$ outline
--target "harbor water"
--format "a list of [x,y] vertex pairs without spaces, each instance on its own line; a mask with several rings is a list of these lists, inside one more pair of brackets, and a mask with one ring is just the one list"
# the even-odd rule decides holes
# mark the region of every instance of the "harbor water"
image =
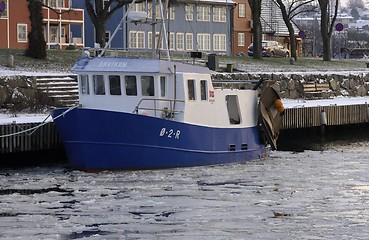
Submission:
[[362,141],[354,143],[335,144],[326,147],[320,151],[309,150],[300,152],[280,151],[272,151],[270,159],[253,161],[243,164],[239,164],[150,171],[127,171],[88,173],[70,169],[64,165],[15,169],[0,169],[0,239],[189,239],[250,239],[254,240],[285,239],[369,239],[369,142]]

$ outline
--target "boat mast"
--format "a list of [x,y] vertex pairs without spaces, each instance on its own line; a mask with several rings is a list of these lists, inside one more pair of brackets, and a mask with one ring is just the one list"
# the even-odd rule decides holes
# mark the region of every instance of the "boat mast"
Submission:
[[152,50],[151,48],[152,54],[152,58],[157,58],[156,53],[155,46],[156,46],[155,42],[156,36],[156,4],[156,0],[152,0],[152,35],[151,42]]
[[[170,21],[167,18],[169,9],[168,6],[168,0],[165,1],[165,8],[164,8],[161,0],[159,0],[159,4],[161,17],[162,21],[161,22],[161,26],[160,31],[158,45],[161,41],[162,35],[164,39],[164,47],[166,55],[166,59],[169,60],[170,60],[169,48],[168,43],[168,37],[166,29],[165,20],[166,20]],[[164,12],[163,8],[164,9],[166,10]]]
[[[152,47],[151,52],[152,50],[152,58],[157,58],[157,50],[159,49],[161,40],[161,36],[163,35],[164,41],[164,47],[167,59],[170,60],[169,50],[167,38],[167,34],[165,25],[165,21],[168,15],[163,13],[163,5],[161,0],[152,0],[152,40],[151,38]],[[156,25],[158,22],[156,17],[157,15],[156,9],[157,3],[156,1],[158,1],[161,20],[161,26],[158,38],[158,45],[157,47],[155,43],[156,41]],[[168,5],[167,0],[166,1],[166,6],[169,6]]]

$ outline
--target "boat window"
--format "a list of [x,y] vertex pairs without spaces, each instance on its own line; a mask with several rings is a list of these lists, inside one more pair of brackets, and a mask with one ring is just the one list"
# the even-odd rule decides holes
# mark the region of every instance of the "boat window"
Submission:
[[121,87],[120,76],[116,75],[110,75],[109,78],[110,94],[113,95],[121,95]]
[[162,76],[160,78],[160,86],[161,92],[160,90],[161,94],[161,97],[165,97],[166,93],[166,77]]
[[229,118],[230,124],[240,124],[240,117],[238,100],[238,96],[236,95],[227,95],[226,98],[226,102]]
[[94,92],[95,95],[105,95],[105,89],[104,80],[104,76],[102,75],[93,75]]
[[202,100],[207,100],[207,81],[205,80],[201,80],[200,83],[201,99]]
[[126,95],[131,96],[136,96],[137,94],[137,85],[136,76],[125,76],[125,83],[126,91]]
[[145,96],[154,96],[154,78],[153,76],[143,76],[141,77],[142,95]]
[[195,80],[188,80],[188,98],[189,100],[193,100],[197,99],[195,97]]
[[81,94],[88,94],[90,93],[89,86],[89,80],[88,75],[81,75],[80,78]]

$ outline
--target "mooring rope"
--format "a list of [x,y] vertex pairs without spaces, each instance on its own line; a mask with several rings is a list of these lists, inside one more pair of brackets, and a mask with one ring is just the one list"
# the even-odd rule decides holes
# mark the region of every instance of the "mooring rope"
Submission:
[[[23,129],[19,126],[18,126],[21,130],[21,131],[14,133],[2,135],[0,135],[0,138],[4,138],[19,135],[24,134],[31,135],[41,127],[51,122],[52,121],[46,121],[51,115],[49,114],[41,123],[36,126],[27,129]],[[57,116],[52,119],[55,120],[63,116],[74,109],[78,107],[80,107],[80,103],[69,108]]]

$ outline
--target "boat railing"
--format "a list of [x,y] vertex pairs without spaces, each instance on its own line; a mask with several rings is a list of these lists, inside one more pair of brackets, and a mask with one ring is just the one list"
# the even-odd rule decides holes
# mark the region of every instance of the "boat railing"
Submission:
[[[181,110],[175,110],[177,103],[184,103],[184,100],[173,99],[169,99],[149,98],[144,98],[139,101],[139,102],[135,108],[136,109],[132,112],[138,114],[140,110],[143,111],[153,111],[155,117],[159,117],[160,116],[163,118],[169,119],[173,119],[175,115],[175,114],[182,113],[184,112]],[[154,103],[151,105],[154,107],[143,107],[139,106],[144,103],[142,102],[150,102]],[[162,102],[167,103],[166,107],[162,107]]]
[[238,89],[242,90],[247,89],[253,89],[254,85],[259,81],[257,80],[213,80],[212,83],[214,88],[217,89]]

